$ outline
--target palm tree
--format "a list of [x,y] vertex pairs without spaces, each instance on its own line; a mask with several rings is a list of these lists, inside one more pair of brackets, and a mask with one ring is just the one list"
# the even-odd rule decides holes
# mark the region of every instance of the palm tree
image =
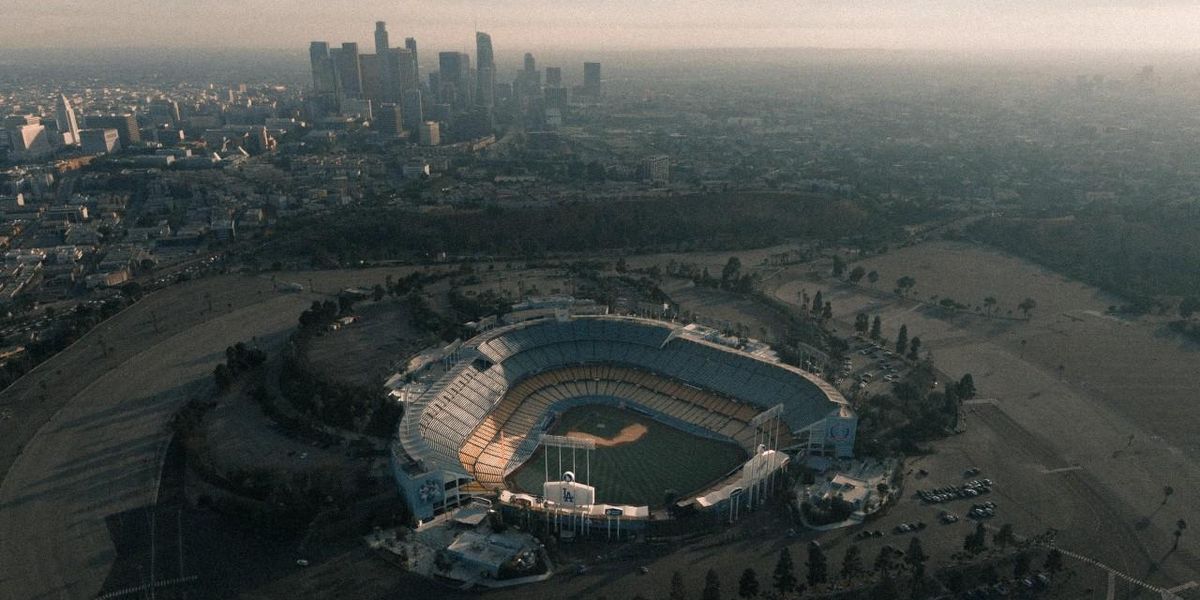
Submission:
[[993,296],[989,296],[984,299],[984,304],[988,310],[988,314],[992,313],[997,303],[997,299]]
[[756,597],[759,593],[759,585],[756,573],[753,568],[746,568],[743,572],[739,581],[739,596],[743,598],[749,598]]
[[1185,520],[1179,519],[1176,524],[1176,528],[1174,532],[1173,531],[1174,541],[1172,551],[1177,550],[1179,542],[1184,530],[1187,528],[1187,524]]
[[1037,303],[1034,299],[1026,297],[1017,307],[1022,311],[1026,319],[1028,319],[1030,311],[1037,307]]

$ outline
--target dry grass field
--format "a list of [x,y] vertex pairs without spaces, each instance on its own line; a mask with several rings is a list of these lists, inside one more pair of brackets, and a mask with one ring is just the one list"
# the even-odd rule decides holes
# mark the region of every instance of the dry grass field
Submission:
[[[117,363],[57,400],[60,407],[41,422],[33,422],[36,411],[20,412],[31,432],[0,486],[0,598],[89,597],[98,592],[116,555],[106,522],[106,517],[153,503],[158,486],[158,468],[168,431],[166,424],[176,409],[193,395],[206,393],[213,366],[223,359],[223,349],[234,341],[255,338],[264,347],[280,343],[308,299],[301,295],[282,295],[271,292],[269,283],[238,276],[213,278],[174,287],[152,295],[47,363],[51,381],[72,378],[52,375],[55,371],[88,373],[98,351],[92,344],[103,333],[106,343],[129,344]],[[171,335],[153,335],[150,310],[161,310],[160,319],[172,321]],[[211,297],[214,312],[206,312]]]
[[[1032,470],[1071,467],[1044,478],[1051,490],[1062,485],[1074,513],[1055,513],[1052,500],[1045,512],[1046,524],[1063,530],[1063,545],[1104,561],[1123,571],[1169,587],[1200,578],[1200,536],[1183,536],[1179,550],[1168,554],[1176,520],[1194,514],[1200,495],[1200,421],[1186,416],[1195,411],[1195,390],[1200,389],[1200,348],[1165,333],[1157,320],[1123,320],[1102,315],[1115,298],[1016,258],[965,244],[936,242],[903,249],[864,261],[865,268],[880,271],[879,288],[905,274],[918,279],[913,294],[923,301],[948,296],[964,302],[995,295],[1002,309],[1028,296],[1038,301],[1029,321],[950,312],[915,301],[829,281],[814,283],[801,273],[785,272],[773,282],[776,297],[794,303],[800,290],[821,291],[832,301],[838,327],[848,331],[857,311],[882,316],[885,337],[894,338],[900,324],[907,324],[910,336],[920,336],[939,368],[955,376],[972,372],[981,398],[994,401],[996,412],[1007,419],[994,458],[997,465],[1036,442],[1044,457]],[[1175,493],[1163,506],[1164,486],[1171,486]],[[1078,478],[1080,483],[1062,483],[1064,477]],[[968,428],[982,421],[968,416]],[[1040,511],[1035,501],[1028,511]]]

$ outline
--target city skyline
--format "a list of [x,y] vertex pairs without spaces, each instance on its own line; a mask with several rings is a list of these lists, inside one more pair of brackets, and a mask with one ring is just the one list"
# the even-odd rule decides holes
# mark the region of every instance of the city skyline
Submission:
[[[0,48],[61,47],[65,38],[80,48],[194,47],[291,48],[313,39],[332,38],[356,41],[362,47],[372,47],[371,30],[361,24],[374,18],[392,23],[397,37],[415,35],[432,48],[469,51],[475,31],[487,31],[497,39],[520,40],[522,48],[576,50],[797,47],[969,51],[1016,49],[1183,51],[1200,50],[1200,7],[1172,0],[1137,2],[1126,0],[1060,0],[1039,3],[1024,1],[1000,7],[982,6],[963,0],[909,2],[904,8],[879,0],[871,0],[851,6],[814,1],[801,3],[763,0],[730,12],[728,3],[668,1],[647,5],[626,0],[584,0],[566,5],[530,0],[512,0],[501,12],[479,2],[418,3],[399,9],[385,2],[290,2],[285,5],[277,0],[220,1],[194,5],[143,0],[75,6],[63,0],[39,2],[20,0],[11,13],[23,16],[0,23]],[[186,28],[127,28],[132,17],[149,21],[187,23]]]

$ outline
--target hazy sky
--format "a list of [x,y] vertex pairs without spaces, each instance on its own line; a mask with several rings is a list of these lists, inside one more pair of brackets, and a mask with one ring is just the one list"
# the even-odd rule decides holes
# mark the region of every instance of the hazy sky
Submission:
[[493,34],[498,55],[539,48],[610,50],[635,48],[748,47],[900,48],[913,49],[1121,49],[1184,51],[1200,49],[1200,0],[526,0],[0,0],[0,47],[160,47],[167,46],[304,48],[311,39],[370,42],[374,20],[387,20],[394,40],[413,35],[428,49],[470,48],[475,27]]

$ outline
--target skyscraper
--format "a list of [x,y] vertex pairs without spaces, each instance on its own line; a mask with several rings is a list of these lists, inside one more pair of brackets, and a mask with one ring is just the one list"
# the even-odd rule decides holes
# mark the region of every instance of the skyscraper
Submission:
[[376,54],[361,54],[359,58],[362,92],[361,97],[378,103],[384,101],[386,97],[385,78],[385,66],[381,56]]
[[315,94],[337,94],[337,82],[334,65],[331,58],[328,42],[314,41],[310,43],[310,61],[313,80],[313,89]]
[[173,124],[178,123],[181,119],[181,113],[177,102],[165,97],[152,100],[148,108],[149,115],[159,123],[168,123]]
[[373,111],[373,118],[372,127],[382,136],[390,138],[400,137],[404,133],[403,116],[403,111],[401,106],[396,104],[386,103],[381,105]]
[[401,112],[403,120],[404,127],[410,131],[418,131],[421,125],[424,121],[424,115],[422,103],[422,91],[418,88],[414,88],[403,90],[402,95],[403,104]]
[[436,146],[440,144],[440,128],[438,122],[434,121],[428,121],[421,124],[419,131],[419,143],[424,146]]
[[415,62],[411,51],[405,48],[394,48],[389,51],[392,55],[393,78],[397,87],[397,92],[401,95],[406,91],[420,89],[420,82],[417,74]]
[[361,97],[362,93],[361,69],[358,44],[354,42],[347,42],[342,44],[341,48],[331,48],[330,52],[342,94],[346,96]]
[[439,99],[444,103],[448,103],[458,110],[464,110],[471,105],[470,66],[470,58],[467,54],[453,51],[439,52],[439,82],[440,88]]
[[388,33],[386,29],[386,21],[377,21],[374,35],[375,43],[375,52],[379,70],[380,96],[379,100],[391,102],[398,100],[398,92],[395,79],[396,71],[393,61],[394,57],[390,50]]
[[117,130],[113,129],[107,129],[98,128],[94,129],[85,129],[80,131],[80,144],[83,151],[89,154],[114,153],[120,150],[119,134]]
[[417,82],[421,80],[419,68],[419,58],[416,38],[408,37],[405,40],[405,47],[411,54],[412,66],[414,75]]
[[117,130],[122,148],[130,148],[133,144],[141,142],[141,135],[135,115],[130,114],[120,115],[97,115],[87,116],[85,121],[88,128],[104,128]]
[[600,96],[602,92],[601,63],[595,62],[584,62],[584,82],[582,88],[583,93],[592,96]]
[[63,94],[59,94],[56,112],[56,118],[58,125],[59,134],[66,134],[64,141],[72,145],[80,143],[79,134],[80,130],[75,112],[68,99]]
[[476,32],[476,51],[477,71],[475,95],[476,104],[485,107],[494,106],[495,67],[492,41],[489,34],[482,32]]
[[546,67],[545,72],[545,85],[548,87],[557,87],[562,85],[562,71],[560,67]]
[[534,56],[530,53],[525,53],[523,63],[523,69],[518,78],[521,93],[525,95],[536,95],[540,93],[541,83],[540,73],[536,67],[536,62]]

